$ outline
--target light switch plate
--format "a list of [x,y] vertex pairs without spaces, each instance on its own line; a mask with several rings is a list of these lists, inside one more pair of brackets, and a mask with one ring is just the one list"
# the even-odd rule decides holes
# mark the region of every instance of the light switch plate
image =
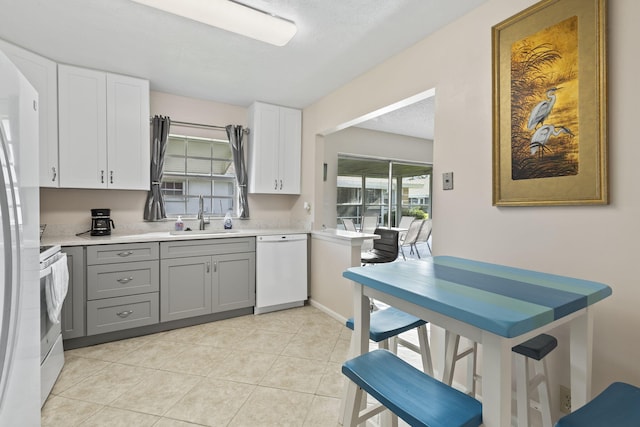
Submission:
[[443,173],[443,190],[452,190],[453,188],[453,172],[445,172],[447,173]]

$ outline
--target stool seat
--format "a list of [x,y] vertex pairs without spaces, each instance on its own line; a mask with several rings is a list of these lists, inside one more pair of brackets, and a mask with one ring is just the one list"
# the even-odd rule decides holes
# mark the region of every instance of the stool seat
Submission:
[[[385,407],[412,426],[435,427],[473,427],[482,425],[482,406],[479,401],[425,374],[386,350],[379,349],[359,356],[344,363],[342,371],[358,388],[368,393]],[[364,420],[356,414],[351,420],[350,425],[356,425]],[[359,398],[356,394],[349,404],[359,403]]]
[[604,426],[627,427],[635,427],[640,426],[640,388],[632,385],[620,382],[613,383],[599,395],[582,407],[570,414],[563,417],[556,423],[556,427],[600,427]]
[[536,360],[541,360],[549,353],[557,347],[557,339],[551,335],[545,334],[541,334],[523,343],[512,348],[512,351],[521,354],[526,357]]
[[[385,309],[372,312],[370,315],[370,339],[375,342],[379,342],[426,324],[427,322],[407,313],[391,307]],[[346,326],[353,331],[354,328],[354,318],[349,318],[346,322]]]

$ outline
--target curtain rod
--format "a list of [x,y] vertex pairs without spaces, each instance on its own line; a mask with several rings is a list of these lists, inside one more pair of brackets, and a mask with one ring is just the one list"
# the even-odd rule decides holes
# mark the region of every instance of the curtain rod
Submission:
[[[179,126],[187,127],[202,128],[209,129],[226,130],[226,126],[211,125],[207,124],[202,124],[187,122],[177,121],[171,120],[171,124]],[[250,132],[249,128],[243,128],[243,132],[247,134]],[[150,117],[150,121],[154,120]]]

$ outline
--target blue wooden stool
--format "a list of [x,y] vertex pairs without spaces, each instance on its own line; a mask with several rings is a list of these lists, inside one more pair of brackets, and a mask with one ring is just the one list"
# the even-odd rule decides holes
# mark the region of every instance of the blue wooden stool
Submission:
[[[538,410],[541,414],[543,427],[552,427],[552,423],[549,393],[547,368],[544,357],[557,347],[557,339],[549,334],[541,334],[525,342],[512,348],[515,360],[516,380],[516,393],[518,426],[527,427],[531,424],[530,407]],[[530,359],[533,363],[535,375],[530,378],[529,369],[529,363]],[[531,392],[537,388],[538,392],[538,401],[531,399]]]
[[[379,348],[389,350],[396,354],[398,350],[398,344],[420,354],[424,372],[433,376],[433,367],[426,325],[427,322],[414,316],[393,307],[388,308],[371,312],[370,317],[369,339],[379,344]],[[413,329],[417,329],[418,338],[419,346],[402,338],[398,335]],[[352,336],[349,357],[353,357],[356,353],[355,335]],[[341,401],[340,413],[343,420],[346,418],[345,407],[346,396]],[[354,328],[354,318],[349,318],[346,322],[346,326],[353,331]],[[390,424],[397,427],[397,418],[391,414]],[[362,406],[367,403],[363,401]]]
[[[476,427],[482,425],[482,406],[479,401],[418,370],[387,350],[379,349],[359,356],[344,363],[342,371],[350,380],[347,396],[347,411],[344,426],[354,427],[387,408],[412,426],[433,427]],[[382,405],[359,411],[363,391],[374,397]]]
[[[433,375],[432,361],[426,327],[427,322],[414,316],[393,307],[375,311],[370,314],[370,323],[369,336],[371,340],[379,344],[379,348],[390,349],[393,353],[397,354],[397,347],[398,343],[420,354],[421,356],[424,372],[430,375]],[[417,329],[419,346],[403,339],[399,335],[413,329]],[[346,322],[346,326],[353,331],[354,328],[354,318],[349,318]],[[351,355],[355,354],[352,347]]]
[[570,414],[563,417],[556,423],[556,427],[601,427],[605,426],[626,427],[636,427],[640,426],[640,388],[632,385],[620,382],[613,383],[599,395],[582,407]]

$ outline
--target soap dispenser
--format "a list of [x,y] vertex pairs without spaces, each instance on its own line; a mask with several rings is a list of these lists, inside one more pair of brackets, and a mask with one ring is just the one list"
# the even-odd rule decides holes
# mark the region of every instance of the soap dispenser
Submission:
[[232,229],[232,218],[231,211],[229,211],[225,214],[224,221],[224,229]]
[[184,223],[180,215],[178,217],[175,223],[175,231],[183,231],[184,227]]

